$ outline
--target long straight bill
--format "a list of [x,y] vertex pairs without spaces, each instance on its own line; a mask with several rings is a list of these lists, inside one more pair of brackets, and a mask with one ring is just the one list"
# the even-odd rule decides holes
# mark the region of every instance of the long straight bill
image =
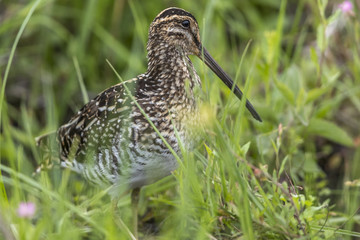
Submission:
[[[234,83],[233,81],[224,71],[218,64],[211,56],[207,50],[203,47],[202,48],[203,53],[203,57],[204,58],[200,57],[211,70],[226,84],[229,89],[233,90],[234,94],[241,100],[243,96],[243,94],[241,90],[235,85],[234,89],[233,89]],[[246,107],[255,119],[259,121],[260,122],[262,122],[262,120],[258,113],[257,113],[255,109],[250,102],[246,98]]]

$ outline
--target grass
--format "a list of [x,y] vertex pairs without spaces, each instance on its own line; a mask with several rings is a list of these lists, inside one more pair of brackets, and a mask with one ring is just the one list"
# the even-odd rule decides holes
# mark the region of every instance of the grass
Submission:
[[[204,45],[230,76],[234,77],[263,118],[263,124],[254,121],[244,107],[201,61],[191,57],[203,82],[203,89],[198,94],[202,99],[201,110],[206,130],[203,143],[196,151],[183,153],[182,164],[172,175],[141,190],[139,234],[146,239],[352,239],[360,237],[359,192],[360,166],[359,127],[358,122],[360,110],[360,45],[359,6],[355,5],[352,14],[335,11],[339,3],[307,0],[295,1],[203,1],[194,2],[176,1],[172,4],[192,12],[198,20]],[[119,82],[116,72],[125,80],[146,71],[146,41],[149,24],[159,11],[169,6],[166,1],[95,1],[38,0],[26,2],[3,1],[0,5],[0,70],[1,74],[0,113],[1,126],[0,139],[0,239],[131,239],[131,220],[130,195],[119,200],[119,216],[112,216],[110,199],[105,190],[89,185],[79,176],[58,166],[56,162],[44,162],[48,155],[36,146],[35,137],[54,131],[87,101],[104,89]],[[35,215],[28,218],[18,216],[17,211],[20,202],[33,202],[36,206]],[[35,173],[41,163],[51,165],[48,170]]]

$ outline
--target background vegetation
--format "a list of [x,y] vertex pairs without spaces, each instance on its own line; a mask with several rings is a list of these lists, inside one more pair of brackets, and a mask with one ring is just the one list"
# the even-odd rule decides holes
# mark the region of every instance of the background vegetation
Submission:
[[119,81],[107,63],[107,58],[125,80],[146,71],[146,44],[148,27],[155,16],[166,7],[177,6],[192,12],[199,22],[203,44],[220,64],[246,92],[263,119],[263,123],[257,123],[218,78],[196,58],[192,58],[203,81],[202,110],[206,120],[207,132],[203,145],[195,152],[185,154],[183,164],[173,175],[142,189],[140,201],[139,234],[145,239],[353,239],[360,237],[359,193],[360,179],[360,32],[359,1],[292,0],[254,1],[217,0],[181,1],[153,0],[94,0],[80,1],[58,0],[0,0],[0,118],[1,122],[0,143],[0,239],[128,239],[132,237],[126,226],[131,226],[130,196],[120,199],[118,216],[112,215],[110,199],[104,190],[88,185],[81,177],[60,168],[55,160],[49,170],[34,174],[39,164],[50,159],[35,144],[35,137],[55,130],[83,105],[90,98]]

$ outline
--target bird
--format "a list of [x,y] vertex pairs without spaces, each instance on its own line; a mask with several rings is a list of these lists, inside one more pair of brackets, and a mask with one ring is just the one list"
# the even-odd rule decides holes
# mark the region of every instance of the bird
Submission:
[[[244,97],[242,92],[213,58],[201,43],[198,22],[192,14],[180,8],[172,7],[160,12],[151,23],[148,34],[147,51],[148,66],[146,72],[134,78],[109,87],[86,104],[65,124],[60,127],[57,134],[60,145],[60,155],[61,165],[83,175],[86,180],[92,183],[110,186],[115,193],[121,189],[132,190],[132,199],[135,203],[141,187],[155,182],[171,174],[179,166],[173,152],[181,156],[181,145],[187,151],[192,151],[199,141],[195,129],[200,120],[200,113],[195,89],[201,86],[201,80],[188,56],[193,55],[199,57],[224,83],[240,100]],[[245,99],[246,107],[254,118],[261,122],[261,118],[249,101]]]

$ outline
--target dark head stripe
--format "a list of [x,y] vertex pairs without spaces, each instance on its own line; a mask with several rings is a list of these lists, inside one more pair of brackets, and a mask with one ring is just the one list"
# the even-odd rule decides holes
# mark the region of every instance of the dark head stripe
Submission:
[[171,8],[166,9],[159,14],[154,20],[154,21],[165,18],[167,17],[176,15],[181,16],[188,16],[192,18],[195,22],[197,22],[194,16],[188,12],[182,9],[173,7]]

